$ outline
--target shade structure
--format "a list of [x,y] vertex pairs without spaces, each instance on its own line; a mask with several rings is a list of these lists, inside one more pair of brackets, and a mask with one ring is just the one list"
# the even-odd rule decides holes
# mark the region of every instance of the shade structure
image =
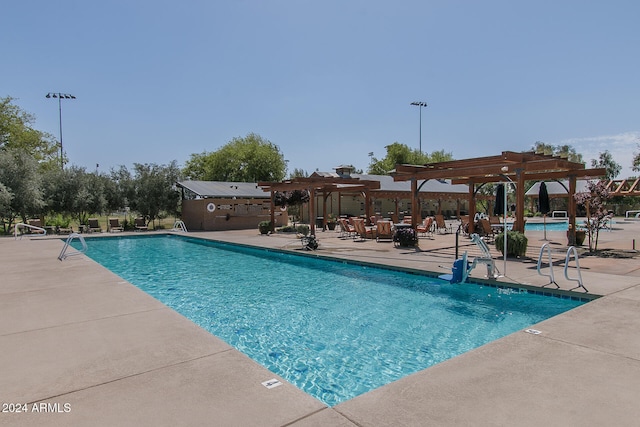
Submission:
[[503,184],[499,184],[498,186],[497,184],[496,194],[496,198],[494,206],[494,210],[493,213],[497,216],[502,215],[506,212],[504,212],[505,192],[504,193],[505,187]]
[[549,197],[546,184],[545,182],[541,182],[539,190],[538,205],[539,212],[545,215],[550,212],[550,204]]

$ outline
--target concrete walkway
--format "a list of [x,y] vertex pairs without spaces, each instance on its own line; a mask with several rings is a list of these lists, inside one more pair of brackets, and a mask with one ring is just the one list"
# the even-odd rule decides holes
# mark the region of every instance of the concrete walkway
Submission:
[[[294,387],[164,305],[82,255],[61,262],[56,259],[63,243],[60,239],[26,239],[1,238],[0,243],[0,405],[0,425],[92,426],[201,425],[238,426],[301,426],[544,425],[638,425],[640,409],[636,401],[640,391],[640,259],[581,257],[582,277],[591,295],[604,296],[576,309],[533,326],[540,334],[519,332],[330,408]],[[419,250],[394,248],[391,242],[341,240],[336,232],[319,232],[320,248],[312,253],[301,250],[300,241],[289,235],[259,236],[255,230],[188,234],[219,240],[306,253],[311,256],[326,256],[446,273],[455,258],[455,234],[422,238]],[[507,261],[505,282],[541,289],[549,280],[536,273],[537,252],[542,243],[542,232],[529,232],[529,258]],[[599,248],[631,249],[640,235],[640,220],[617,223],[613,231],[601,233]],[[564,233],[548,232],[555,263],[563,263],[567,245]],[[576,284],[563,278],[562,265],[556,265],[556,280],[564,294]],[[467,239],[459,239],[459,249],[473,257],[476,250]],[[261,383],[276,379],[283,385],[269,389]],[[481,281],[484,272],[478,267],[471,276]],[[493,255],[500,270],[505,268],[498,252]]]

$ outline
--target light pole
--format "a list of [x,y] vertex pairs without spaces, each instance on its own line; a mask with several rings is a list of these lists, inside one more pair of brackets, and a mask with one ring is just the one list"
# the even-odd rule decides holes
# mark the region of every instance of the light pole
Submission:
[[61,99],[76,99],[76,97],[72,95],[68,94],[60,93],[53,93],[51,92],[46,95],[46,98],[57,98],[59,105],[59,125],[60,147],[60,157],[61,169],[64,169],[63,149],[62,136],[62,116],[61,103]]
[[419,148],[420,154],[422,154],[421,143],[421,139],[422,135],[421,126],[422,122],[421,117],[421,111],[422,107],[427,107],[427,103],[426,102],[422,102],[416,101],[417,102],[412,102],[411,105],[418,106],[419,106],[420,113],[420,117],[419,132],[420,133],[419,138]]

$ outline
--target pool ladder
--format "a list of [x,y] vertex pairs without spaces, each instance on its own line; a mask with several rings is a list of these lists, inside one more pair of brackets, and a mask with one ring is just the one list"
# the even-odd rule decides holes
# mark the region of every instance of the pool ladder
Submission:
[[[75,233],[71,233],[66,240],[64,245],[58,257],[59,260],[62,261],[68,257],[82,254],[87,251],[87,246],[85,240],[81,234]],[[67,253],[71,243],[76,237],[81,243],[82,247],[80,250],[69,253]]]
[[[564,272],[565,278],[570,281],[574,281],[578,283],[578,286],[570,289],[571,290],[582,288],[585,292],[589,292],[584,285],[582,280],[577,250],[574,246],[570,246],[567,251],[565,259]],[[544,243],[541,248],[537,265],[537,270],[540,276],[549,277],[550,281],[542,287],[553,284],[559,289],[560,287],[555,280],[553,269],[553,262],[551,254],[551,249],[548,243]],[[569,272],[568,270],[572,255],[575,261],[575,265],[577,276],[575,277],[569,277]],[[543,256],[546,252],[549,268],[549,274],[543,273],[541,268]]]

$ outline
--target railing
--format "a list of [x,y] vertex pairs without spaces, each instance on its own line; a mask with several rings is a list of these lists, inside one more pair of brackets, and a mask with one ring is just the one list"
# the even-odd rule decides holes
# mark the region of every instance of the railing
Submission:
[[[18,229],[23,228],[27,228],[31,230],[35,230],[42,233],[43,236],[46,235],[46,229],[36,226],[28,224],[22,223],[17,223],[14,228],[14,239],[18,239]],[[20,235],[20,240],[22,237],[22,232]]]
[[[570,281],[576,281],[579,285],[569,290],[580,288],[584,289],[585,293],[589,291],[584,287],[581,275],[578,256],[577,250],[574,246],[570,246],[568,249],[565,261],[564,274],[566,279]],[[568,274],[568,269],[570,260],[572,253],[575,261],[575,265],[577,273],[577,278],[570,278]]]
[[[59,260],[62,261],[68,257],[82,254],[87,251],[87,246],[85,240],[81,234],[75,233],[71,233],[66,240],[64,245],[58,257]],[[71,243],[76,237],[81,243],[82,247],[79,251],[75,251],[67,254],[68,247],[69,248]]]
[[172,228],[171,231],[186,232],[184,233],[188,232],[186,226],[182,220],[176,220]]
[[[537,270],[540,276],[550,277],[549,278],[551,281],[542,287],[554,284],[557,288],[561,287],[556,283],[553,270],[553,263],[552,259],[551,250],[549,243],[544,243],[541,248],[537,265]],[[548,256],[549,274],[546,274],[541,271],[541,267],[543,256],[545,249]]]

